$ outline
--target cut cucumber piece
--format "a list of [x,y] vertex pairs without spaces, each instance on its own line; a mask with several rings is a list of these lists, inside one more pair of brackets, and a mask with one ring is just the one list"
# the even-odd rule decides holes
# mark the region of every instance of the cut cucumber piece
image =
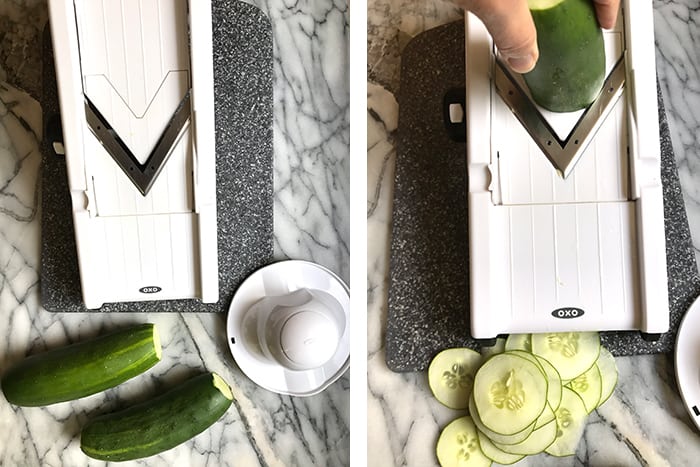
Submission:
[[516,350],[523,350],[531,353],[531,334],[512,334],[508,336],[505,345],[505,351]]
[[577,394],[568,387],[563,387],[561,406],[556,410],[557,429],[558,427],[556,440],[545,450],[548,454],[559,457],[574,455],[583,433],[587,417],[586,409],[582,400]]
[[492,462],[489,458],[484,455],[481,449],[476,428],[474,424],[469,416],[463,416],[449,423],[443,430],[438,439],[436,449],[436,454],[439,462],[442,467],[486,467],[491,466]]
[[579,395],[584,403],[586,410],[589,414],[597,407],[601,397],[601,390],[602,388],[600,372],[596,364],[594,364],[589,370],[571,380],[566,386],[571,389]]
[[432,360],[428,370],[428,380],[430,388],[435,398],[445,406],[455,409],[467,409],[469,396],[472,390],[475,374],[482,361],[482,356],[475,351],[467,348],[451,348],[440,352]]
[[533,455],[541,453],[555,441],[558,431],[556,418],[551,418],[553,419],[539,428],[535,429],[527,439],[520,443],[512,445],[495,444],[496,447],[508,453],[516,455]]
[[474,403],[473,392],[469,400],[469,412],[475,425],[479,431],[489,438],[491,441],[503,444],[516,444],[525,440],[534,430],[536,422],[533,423],[520,432],[510,435],[505,435],[497,433],[484,426],[479,416]]
[[564,383],[569,381],[587,371],[597,361],[600,351],[600,340],[598,332],[585,332],[573,333],[548,333],[532,335],[532,349],[533,353],[548,360],[556,369]]
[[533,362],[519,356],[508,353],[504,353],[494,356],[484,363],[476,373],[473,390],[475,407],[481,421],[487,428],[497,433],[508,435],[519,433],[537,420],[544,410],[547,400],[547,379],[541,368]]
[[137,325],[91,339],[30,356],[14,365],[2,376],[2,389],[6,398],[10,403],[21,406],[43,406],[82,398],[116,386],[144,372],[161,360],[161,346],[157,330],[152,323]]
[[220,376],[214,373],[207,373],[192,378],[151,400],[147,400],[117,412],[104,414],[88,421],[81,432],[80,447],[85,454],[95,459],[111,461],[123,461],[148,457],[170,449],[186,441],[207,429],[223,415],[232,404],[233,395],[229,386]]
[[612,354],[605,348],[601,346],[599,359],[595,362],[600,372],[601,380],[601,395],[600,400],[597,405],[599,407],[608,400],[613,393],[618,381],[618,372],[615,360]]
[[505,350],[506,339],[501,337],[496,339],[496,344],[492,346],[488,347],[482,347],[481,352],[482,360],[484,361],[491,357],[491,356],[499,354],[504,352]]
[[534,101],[542,107],[555,112],[571,112],[585,108],[594,101],[600,92],[605,76],[605,50],[602,31],[598,24],[593,3],[589,0],[529,0],[528,4],[536,28],[539,57],[535,67],[532,71],[523,75]]
[[526,456],[522,455],[517,455],[508,453],[500,449],[481,431],[478,430],[478,437],[481,449],[485,456],[495,462],[502,465],[510,465],[521,460]]

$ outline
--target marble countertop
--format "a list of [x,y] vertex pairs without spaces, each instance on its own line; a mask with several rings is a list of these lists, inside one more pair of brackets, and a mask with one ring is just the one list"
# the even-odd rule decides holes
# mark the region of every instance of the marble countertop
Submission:
[[[348,373],[319,395],[304,398],[278,395],[258,387],[236,367],[226,344],[226,314],[49,313],[41,308],[39,293],[40,255],[39,173],[41,156],[37,144],[42,129],[36,99],[41,88],[40,33],[47,20],[45,0],[12,0],[0,4],[0,222],[0,370],[27,353],[87,338],[128,323],[153,322],[158,326],[165,351],[161,362],[145,377],[78,401],[41,408],[18,408],[0,399],[0,465],[53,466],[103,465],[86,457],[80,450],[77,433],[96,407],[108,408],[145,394],[152,394],[192,372],[208,370],[220,373],[231,385],[235,398],[233,407],[212,428],[181,446],[133,465],[191,466],[218,465],[255,466],[349,465],[349,377]],[[251,1],[271,19],[274,43],[275,259],[305,259],[330,268],[347,282],[349,278],[349,99],[347,47],[349,16],[347,2],[329,0],[288,3],[278,0]],[[29,129],[19,124],[19,115],[30,125]]]
[[[432,27],[463,18],[463,12],[447,2],[427,2],[416,0],[373,0],[368,7],[368,131],[367,232],[368,254],[368,449],[371,466],[397,465],[422,467],[436,465],[435,442],[442,427],[462,413],[443,407],[431,396],[427,381],[427,372],[394,374],[386,367],[384,345],[387,309],[389,250],[398,107],[395,96],[398,90],[401,50],[412,37]],[[670,466],[695,465],[700,454],[700,434],[686,412],[677,388],[672,354],[617,358],[620,380],[614,396],[590,417],[576,456],[562,459],[542,455],[524,460],[516,465],[625,466]],[[698,136],[700,73],[700,55],[695,46],[700,37],[696,19],[697,3],[689,0],[654,1],[658,75],[662,90],[697,258],[700,245],[700,143]]]

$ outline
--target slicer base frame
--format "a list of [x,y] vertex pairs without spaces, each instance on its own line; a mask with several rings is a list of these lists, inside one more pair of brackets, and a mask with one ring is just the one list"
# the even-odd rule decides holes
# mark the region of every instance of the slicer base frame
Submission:
[[[668,290],[658,285],[667,283],[661,167],[655,73],[652,2],[626,1],[616,30],[606,32],[606,51],[609,71],[624,53],[627,78],[621,95],[568,178],[561,177],[494,89],[495,58],[489,36],[483,24],[470,13],[466,21],[467,135],[471,334],[475,338],[491,338],[504,333],[639,330],[648,334],[665,333],[669,327]],[[542,113],[555,121],[561,116]]]

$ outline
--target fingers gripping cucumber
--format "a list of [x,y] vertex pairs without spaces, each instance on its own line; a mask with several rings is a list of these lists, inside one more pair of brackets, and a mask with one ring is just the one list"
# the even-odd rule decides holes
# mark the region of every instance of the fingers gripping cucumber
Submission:
[[528,0],[528,5],[536,27],[539,58],[535,67],[532,71],[523,75],[534,101],[542,107],[555,112],[571,112],[585,108],[596,99],[601,89],[605,76],[605,52],[602,31],[598,24],[592,0]]

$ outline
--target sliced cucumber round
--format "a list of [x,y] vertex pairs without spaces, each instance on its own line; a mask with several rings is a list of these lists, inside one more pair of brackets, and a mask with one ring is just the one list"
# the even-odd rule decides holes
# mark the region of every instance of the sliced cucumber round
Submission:
[[430,388],[435,398],[445,406],[455,409],[467,409],[469,396],[472,390],[475,374],[482,361],[482,356],[477,352],[468,348],[452,348],[441,351],[433,358],[428,370],[428,380]]
[[469,412],[472,419],[478,430],[490,439],[491,441],[503,444],[516,444],[525,440],[534,430],[536,422],[533,423],[520,432],[510,435],[505,435],[497,433],[483,425],[474,404],[474,397],[469,397]]
[[587,414],[585,406],[581,398],[573,391],[569,387],[564,387],[562,394],[562,402],[556,412],[557,428],[557,436],[555,441],[548,447],[545,450],[548,454],[559,457],[574,455],[584,430]]
[[[480,355],[468,349],[449,349],[437,355],[429,368],[429,382],[435,397],[447,406],[462,408],[465,399],[469,414],[445,427],[438,441],[438,455],[441,465],[488,465],[492,462],[502,465],[514,464],[527,456],[544,452],[557,457],[575,455],[584,430],[588,414],[611,396],[617,383],[618,372],[615,360],[611,353],[601,346],[598,333],[513,334],[507,339],[499,338],[494,346],[482,348]],[[471,392],[466,382],[470,374],[474,374]],[[478,443],[478,451],[474,446],[474,435]]]
[[476,373],[473,392],[476,411],[482,423],[490,430],[505,435],[512,435],[520,432],[536,421],[543,411],[547,402],[547,379],[541,367],[529,360],[510,353],[504,353],[494,356],[484,363]]
[[551,421],[557,419],[554,411],[549,404],[547,404],[544,411],[536,421],[534,431],[535,431]]
[[506,339],[502,337],[497,337],[495,345],[488,347],[482,347],[481,352],[482,360],[484,361],[491,357],[491,356],[499,354],[504,352],[505,350]]
[[615,360],[612,354],[605,348],[601,346],[599,359],[595,362],[600,372],[601,380],[601,395],[600,400],[597,405],[599,407],[608,400],[613,393],[618,381],[618,372]]
[[555,417],[550,421],[539,428],[535,429],[527,439],[520,443],[512,445],[495,444],[496,447],[508,453],[515,455],[533,455],[541,453],[555,441],[557,434],[557,421]]
[[482,452],[478,438],[477,429],[469,416],[463,416],[449,423],[443,430],[438,439],[436,449],[436,454],[439,462],[442,467],[478,467],[482,466],[486,467],[491,466],[492,461]]
[[[513,350],[506,352],[520,356],[531,361],[540,368],[547,378],[548,383],[547,394],[547,400],[548,406],[552,409],[557,408],[561,400],[561,392],[562,382],[556,369],[548,362],[544,359],[533,354],[522,350]],[[539,416],[535,429],[549,422],[555,418],[552,410],[546,411],[542,413],[547,417]]]
[[523,350],[531,353],[531,334],[510,334],[507,339],[505,345],[505,350]]
[[541,365],[546,375],[549,382],[548,393],[548,402],[551,408],[555,410],[558,408],[561,401],[562,389],[562,381],[558,371],[556,369],[549,361],[541,357],[535,356]]
[[571,380],[566,386],[571,389],[579,395],[584,403],[586,410],[589,414],[597,407],[601,397],[601,393],[602,385],[600,371],[595,363],[589,370]]
[[546,359],[557,369],[563,382],[567,382],[591,368],[598,358],[600,351],[600,340],[598,332],[587,332],[573,333],[548,333],[532,335],[532,352]]
[[495,462],[502,465],[511,465],[526,457],[523,455],[510,454],[500,449],[481,431],[478,430],[478,437],[481,449],[485,456]]

